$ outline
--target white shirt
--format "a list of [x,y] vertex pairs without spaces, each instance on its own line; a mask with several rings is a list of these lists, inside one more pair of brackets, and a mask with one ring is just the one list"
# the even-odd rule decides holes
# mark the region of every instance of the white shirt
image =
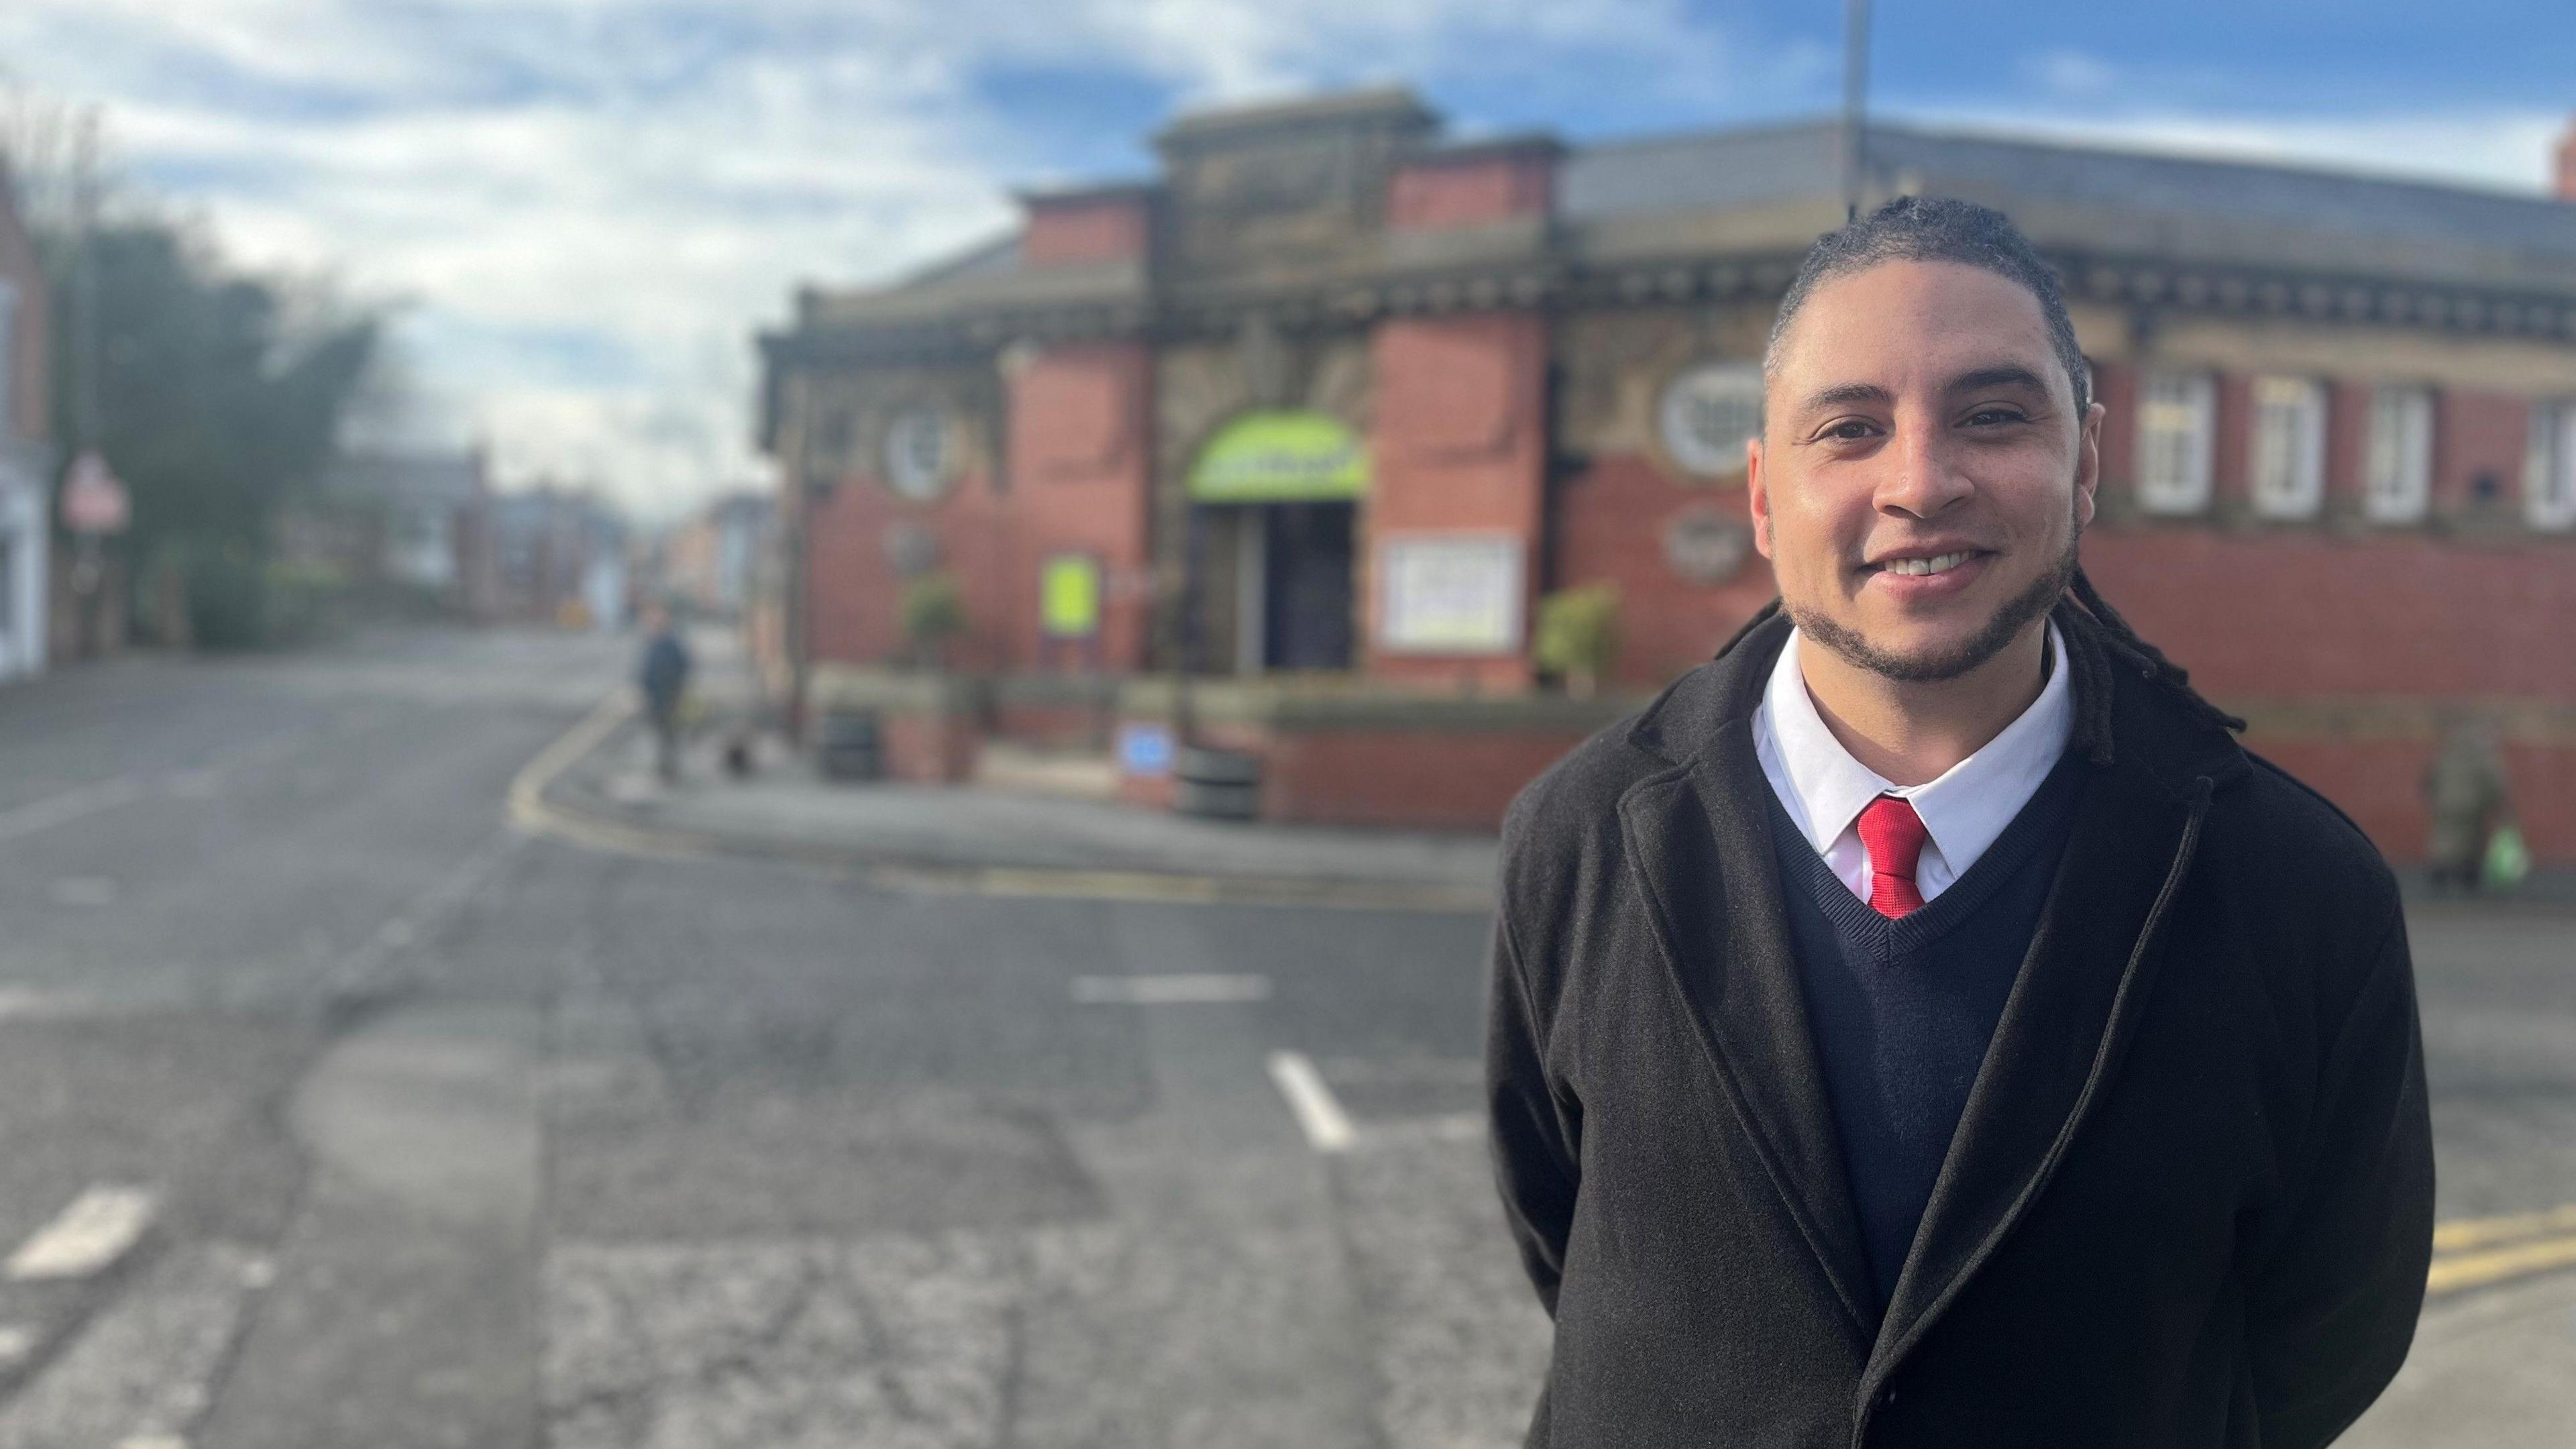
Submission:
[[1914,872],[1917,890],[1927,903],[1965,873],[2005,830],[2059,761],[2072,734],[2073,714],[2069,667],[2063,642],[2053,622],[2048,631],[2053,666],[2038,698],[1993,740],[1931,782],[1909,787],[1895,785],[1854,759],[1824,724],[1807,690],[1799,664],[1801,637],[1793,630],[1778,658],[1752,722],[1757,752],[1765,776],[1792,821],[1848,888],[1863,901],[1870,897],[1870,867],[1855,825],[1860,812],[1881,793],[1910,801],[1930,836]]

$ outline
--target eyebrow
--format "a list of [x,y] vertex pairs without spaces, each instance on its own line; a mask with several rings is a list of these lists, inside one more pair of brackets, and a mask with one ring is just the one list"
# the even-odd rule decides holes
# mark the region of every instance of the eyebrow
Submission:
[[1807,397],[1801,405],[1802,410],[1811,410],[1856,403],[1891,403],[1894,399],[1893,394],[1882,386],[1866,383],[1849,383],[1821,390]]
[[[2023,387],[2045,393],[2048,386],[2043,378],[2026,366],[2014,363],[2002,363],[1972,370],[1954,377],[1943,388],[1945,395],[1997,387]],[[1859,403],[1888,404],[1894,402],[1894,394],[1885,387],[1870,383],[1847,383],[1817,391],[1802,401],[1801,410],[1808,411]]]
[[2017,364],[2002,364],[1973,370],[1955,377],[1944,388],[1946,394],[1997,387],[2019,386],[2046,392],[2048,387],[2042,378],[2027,367]]

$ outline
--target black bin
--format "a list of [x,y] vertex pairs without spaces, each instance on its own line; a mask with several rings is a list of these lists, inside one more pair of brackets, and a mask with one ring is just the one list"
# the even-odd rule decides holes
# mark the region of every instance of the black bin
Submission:
[[825,714],[820,723],[818,750],[821,772],[826,778],[847,781],[875,780],[883,776],[878,716],[870,712],[838,711]]
[[1177,813],[1220,819],[1253,820],[1259,815],[1260,757],[1242,752],[1185,747],[1175,751],[1173,806]]

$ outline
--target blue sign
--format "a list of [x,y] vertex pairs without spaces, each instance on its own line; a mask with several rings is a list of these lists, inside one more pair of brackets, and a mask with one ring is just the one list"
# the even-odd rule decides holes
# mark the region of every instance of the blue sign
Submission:
[[1157,778],[1170,774],[1173,763],[1174,742],[1172,731],[1168,725],[1145,723],[1125,723],[1119,727],[1117,738],[1118,755],[1123,773],[1132,777]]

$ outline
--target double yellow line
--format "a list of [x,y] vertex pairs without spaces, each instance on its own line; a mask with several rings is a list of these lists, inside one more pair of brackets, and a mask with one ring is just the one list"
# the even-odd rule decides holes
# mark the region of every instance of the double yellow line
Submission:
[[2434,1258],[2428,1274],[2427,1293],[2440,1295],[2576,1265],[2576,1204],[2544,1211],[2492,1218],[2456,1221],[2437,1225],[2433,1238]]

